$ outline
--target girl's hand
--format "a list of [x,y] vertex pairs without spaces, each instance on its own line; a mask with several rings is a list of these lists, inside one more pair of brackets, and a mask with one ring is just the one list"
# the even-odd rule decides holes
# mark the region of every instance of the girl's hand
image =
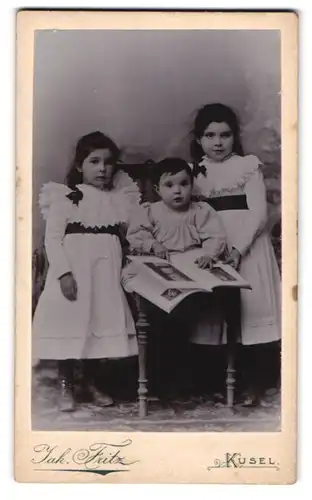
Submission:
[[155,241],[152,246],[152,248],[154,255],[160,258],[164,259],[168,259],[169,253],[165,246],[164,246],[160,243]]
[[77,298],[77,293],[78,289],[77,287],[77,283],[72,273],[71,272],[64,275],[59,278],[61,290],[65,298],[70,301],[75,301]]
[[126,266],[122,271],[121,278],[121,284],[123,287],[127,292],[131,292],[131,287],[128,286],[129,281],[135,277],[138,273],[138,269],[137,268],[133,262],[132,262]]
[[227,264],[233,267],[233,268],[237,270],[239,267],[241,260],[241,255],[237,249],[233,247],[230,253],[230,254],[224,262],[224,264]]
[[214,265],[216,261],[212,257],[206,256],[202,256],[195,260],[195,264],[197,264],[199,268],[206,269],[211,269],[213,265]]

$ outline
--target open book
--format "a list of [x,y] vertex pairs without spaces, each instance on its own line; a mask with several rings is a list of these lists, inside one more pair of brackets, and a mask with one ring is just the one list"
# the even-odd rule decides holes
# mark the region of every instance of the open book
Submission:
[[135,292],[166,312],[169,313],[181,302],[189,295],[200,292],[211,292],[216,288],[230,288],[230,287],[251,289],[251,287],[231,266],[223,264],[219,262],[214,265],[212,269],[200,269],[195,262],[197,258],[203,254],[202,248],[183,253],[175,253],[170,255],[170,260],[166,260],[151,256],[128,256],[129,261],[131,261],[131,269],[135,271],[135,275],[128,280],[127,285],[127,290],[131,292]]

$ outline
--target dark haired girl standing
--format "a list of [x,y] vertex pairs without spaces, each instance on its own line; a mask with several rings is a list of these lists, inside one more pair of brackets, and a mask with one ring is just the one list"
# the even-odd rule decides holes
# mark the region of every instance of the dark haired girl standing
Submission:
[[[49,265],[46,284],[35,312],[33,327],[34,337],[34,359],[58,359],[61,385],[60,406],[62,411],[74,411],[76,406],[73,390],[75,360],[99,360],[105,358],[121,358],[137,354],[137,344],[133,319],[120,282],[122,263],[122,238],[123,226],[127,222],[133,206],[139,202],[140,196],[138,188],[127,175],[115,169],[120,151],[112,140],[99,131],[83,136],[77,143],[75,157],[67,178],[67,185],[52,183],[44,185],[40,194],[39,205],[46,221],[45,244]],[[109,395],[100,394],[91,380],[89,389],[95,403],[105,406],[113,404]]]
[[[244,155],[241,144],[238,119],[232,109],[222,104],[207,104],[199,111],[195,120],[191,150],[194,162],[195,188],[196,192],[217,210],[222,220],[227,237],[230,253],[226,262],[239,270],[240,274],[252,285],[252,290],[241,290],[241,329],[240,342],[245,346],[249,346],[249,354],[248,393],[245,401],[247,405],[257,403],[261,395],[261,379],[265,368],[259,354],[259,345],[265,346],[280,340],[280,276],[273,248],[266,228],[267,216],[266,190],[261,169],[261,162],[253,155]],[[221,339],[210,338],[206,331],[194,332],[193,342],[201,344],[217,344]]]

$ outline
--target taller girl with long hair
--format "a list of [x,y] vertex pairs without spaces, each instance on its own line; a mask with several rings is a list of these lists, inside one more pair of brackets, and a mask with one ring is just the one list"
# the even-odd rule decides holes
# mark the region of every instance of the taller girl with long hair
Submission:
[[[222,104],[206,104],[197,114],[194,125],[191,151],[194,163],[195,189],[197,193],[217,210],[222,220],[227,237],[230,252],[227,262],[237,268],[241,274],[252,286],[252,290],[241,290],[241,328],[239,341],[246,346],[267,345],[280,340],[280,276],[273,248],[266,228],[267,212],[266,190],[259,160],[255,155],[244,155],[241,143],[238,119],[233,110]],[[248,375],[249,391],[245,403],[254,404],[261,395],[261,381],[265,367],[259,365],[259,356],[258,349],[250,349],[249,365],[252,369]],[[202,330],[194,333],[193,342],[201,344],[218,343],[217,339],[210,338],[206,332]]]

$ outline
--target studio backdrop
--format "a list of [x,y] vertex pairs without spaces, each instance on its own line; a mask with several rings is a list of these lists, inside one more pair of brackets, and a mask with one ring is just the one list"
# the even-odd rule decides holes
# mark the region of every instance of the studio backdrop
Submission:
[[36,32],[35,43],[33,156],[33,227],[34,249],[42,240],[44,226],[38,209],[38,193],[41,185],[48,181],[63,182],[65,171],[70,162],[75,144],[80,136],[99,129],[112,137],[122,149],[124,160],[130,163],[150,159],[156,160],[169,155],[178,155],[189,160],[189,136],[196,112],[203,105],[210,102],[221,102],[234,108],[240,117],[244,150],[258,155],[265,164],[267,185],[278,191],[280,172],[280,40],[278,31],[213,31],[164,31],[56,30]]

